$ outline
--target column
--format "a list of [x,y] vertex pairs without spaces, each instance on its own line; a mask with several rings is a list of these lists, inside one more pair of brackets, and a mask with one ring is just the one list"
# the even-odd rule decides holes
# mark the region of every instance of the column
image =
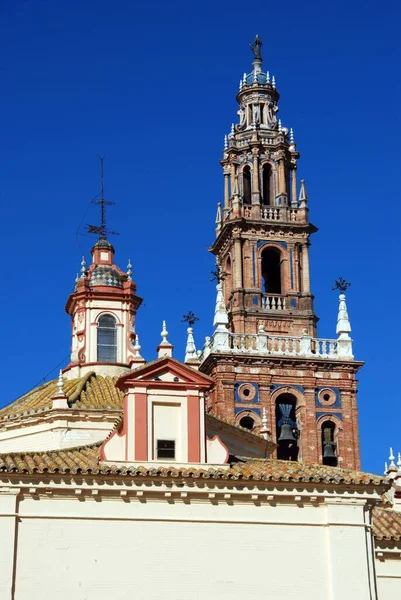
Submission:
[[308,251],[309,243],[302,245],[302,274],[303,292],[310,294],[310,279],[309,262],[309,258]]
[[226,217],[227,212],[229,209],[229,179],[230,175],[228,170],[225,169],[224,172],[224,217]]
[[296,208],[297,204],[297,194],[296,173],[296,169],[294,166],[291,170],[291,184],[292,188],[291,197],[291,206]]
[[0,596],[2,600],[13,600],[14,596],[15,580],[16,557],[17,529],[18,499],[19,488],[0,487],[0,534],[2,542],[2,551],[0,555]]
[[252,204],[259,204],[260,187],[259,186],[259,172],[258,157],[258,153],[257,149],[253,149],[253,177]]
[[241,240],[239,237],[234,240],[234,258],[235,256],[234,269],[233,288],[235,289],[242,288],[243,286],[242,259],[242,247]]

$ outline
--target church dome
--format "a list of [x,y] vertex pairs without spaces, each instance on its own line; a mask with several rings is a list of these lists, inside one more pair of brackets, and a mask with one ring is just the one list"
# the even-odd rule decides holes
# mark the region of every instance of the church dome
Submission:
[[123,282],[126,278],[126,276],[122,275],[117,269],[112,266],[106,265],[97,265],[90,275],[90,281],[89,283],[91,287],[100,286],[123,287]]

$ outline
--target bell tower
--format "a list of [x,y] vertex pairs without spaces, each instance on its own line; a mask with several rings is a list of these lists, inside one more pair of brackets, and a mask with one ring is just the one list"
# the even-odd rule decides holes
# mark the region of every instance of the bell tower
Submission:
[[342,277],[335,283],[339,293],[336,338],[317,338],[317,318],[314,311],[310,282],[309,259],[310,235],[318,230],[309,221],[308,199],[304,180],[297,183],[298,154],[292,129],[285,128],[278,116],[279,95],[274,76],[262,68],[261,39],[257,36],[251,47],[254,56],[252,71],[241,78],[238,93],[238,120],[224,140],[222,164],[224,177],[224,203],[217,206],[216,238],[210,249],[216,258],[217,292],[213,337],[207,339],[199,361],[199,369],[214,378],[215,386],[209,397],[209,410],[218,416],[259,433],[267,433],[277,445],[276,458],[294,461],[300,460],[356,469],[360,467],[356,395],[357,387],[356,375],[362,363],[354,360],[345,292],[349,284]]
[[283,126],[278,116],[279,93],[276,88],[275,77],[262,69],[261,41],[258,35],[251,47],[254,53],[253,70],[241,79],[237,96],[239,121],[232,125],[230,134],[225,137],[222,163],[224,176],[224,207],[218,206],[216,225],[217,238],[212,247],[222,279],[224,296],[232,329],[238,333],[256,333],[261,323],[267,333],[290,335],[316,335],[317,318],[313,309],[313,297],[310,290],[309,259],[309,237],[317,229],[309,221],[305,183],[301,182],[299,192],[297,186],[297,164],[299,157],[292,130]]

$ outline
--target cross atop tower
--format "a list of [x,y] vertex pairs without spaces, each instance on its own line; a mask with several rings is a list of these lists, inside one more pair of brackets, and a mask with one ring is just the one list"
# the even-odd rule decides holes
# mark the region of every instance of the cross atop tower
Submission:
[[106,211],[105,209],[106,205],[112,205],[115,203],[110,201],[106,201],[104,197],[104,158],[99,156],[100,162],[100,176],[101,181],[100,198],[92,201],[95,205],[96,204],[100,205],[100,225],[94,225],[88,224],[87,229],[88,233],[92,234],[99,235],[99,239],[106,240],[108,235],[118,235],[118,233],[114,231],[107,229],[106,224]]

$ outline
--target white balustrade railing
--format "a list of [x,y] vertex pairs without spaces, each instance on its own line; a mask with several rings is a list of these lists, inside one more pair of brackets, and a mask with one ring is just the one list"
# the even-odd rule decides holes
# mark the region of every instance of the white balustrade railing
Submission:
[[273,295],[263,294],[262,297],[262,308],[268,310],[286,310],[286,297],[278,295]]
[[207,338],[201,358],[203,361],[211,352],[231,352],[235,354],[251,354],[277,356],[289,356],[315,358],[346,359],[352,358],[352,349],[350,355],[347,349],[342,349],[337,340],[313,338],[306,335],[299,337],[269,335],[262,331],[257,334],[234,334],[227,330],[216,332],[212,338]]

